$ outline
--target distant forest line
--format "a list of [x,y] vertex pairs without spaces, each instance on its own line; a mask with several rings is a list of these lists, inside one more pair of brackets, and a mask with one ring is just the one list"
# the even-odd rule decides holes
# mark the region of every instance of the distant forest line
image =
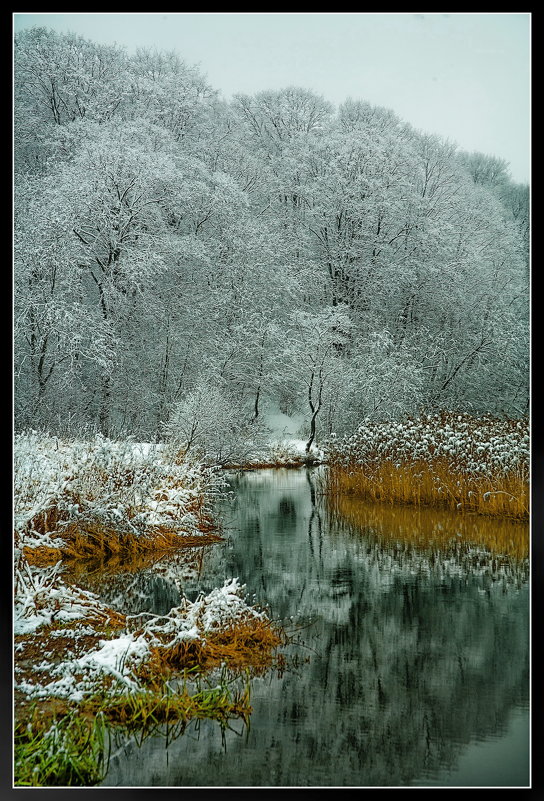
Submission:
[[528,415],[529,395],[529,186],[512,182],[505,162],[491,155],[462,152],[454,144],[410,127],[388,109],[351,99],[335,108],[321,96],[297,86],[223,101],[199,71],[173,52],[139,50],[135,53],[35,27],[15,35],[14,130],[14,295],[15,427],[69,435],[96,430],[109,437],[172,438],[206,451],[264,437],[267,411],[304,416],[303,434],[320,440],[354,431],[361,420],[384,420],[440,410],[518,417]]

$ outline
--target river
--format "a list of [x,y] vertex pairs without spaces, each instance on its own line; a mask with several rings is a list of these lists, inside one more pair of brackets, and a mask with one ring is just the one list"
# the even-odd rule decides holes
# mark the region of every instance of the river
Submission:
[[529,700],[529,590],[527,560],[520,557],[520,543],[527,540],[527,525],[424,510],[349,506],[355,516],[329,504],[320,493],[320,468],[312,470],[264,470],[229,475],[233,498],[220,504],[225,540],[133,571],[89,574],[87,585],[122,611],[167,612],[185,593],[191,600],[234,576],[246,585],[249,600],[268,606],[270,616],[283,622],[292,636],[286,670],[251,679],[251,722],[223,730],[210,720],[190,723],[183,735],[172,741],[163,733],[143,740],[116,736],[104,786],[293,787],[530,786]]

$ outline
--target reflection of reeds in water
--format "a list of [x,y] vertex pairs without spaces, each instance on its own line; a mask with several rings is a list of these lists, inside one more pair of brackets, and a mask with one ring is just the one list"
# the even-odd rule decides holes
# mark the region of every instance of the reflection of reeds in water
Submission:
[[132,555],[131,558],[123,559],[115,556],[105,560],[68,560],[63,574],[64,581],[95,593],[104,601],[119,611],[128,614],[143,610],[154,611],[167,610],[178,604],[186,582],[191,582],[201,573],[205,554],[210,546],[182,549],[175,552],[158,553],[146,552]]
[[179,576],[188,571],[198,573],[202,568],[203,556],[206,546],[179,549],[175,552],[169,551],[146,551],[127,554],[115,554],[106,558],[100,555],[87,559],[72,559],[65,562],[66,567],[63,576],[65,580],[71,583],[84,583],[90,590],[90,583],[100,587],[105,583],[106,577],[111,576],[131,575],[146,570],[152,570],[158,575],[176,572]]
[[402,506],[369,503],[349,495],[333,494],[326,496],[328,513],[339,522],[351,525],[366,535],[370,534],[389,545],[400,543],[424,550],[429,549],[451,550],[453,544],[468,544],[487,550],[496,555],[503,555],[515,560],[526,560],[529,554],[529,527],[527,523],[505,519],[487,517],[424,507]]
[[24,553],[30,564],[40,567],[51,565],[62,559],[68,562],[83,560],[88,563],[92,561],[107,562],[112,568],[117,561],[120,565],[134,564],[134,570],[140,561],[152,563],[167,553],[221,541],[222,537],[213,530],[199,534],[180,533],[162,526],[152,526],[145,534],[139,535],[96,523],[72,523],[52,532],[52,538],[59,543],[58,548],[42,546],[23,546]]

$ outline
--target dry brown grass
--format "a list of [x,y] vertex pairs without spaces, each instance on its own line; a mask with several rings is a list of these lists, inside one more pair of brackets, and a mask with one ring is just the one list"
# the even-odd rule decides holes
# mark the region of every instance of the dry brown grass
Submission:
[[442,412],[402,421],[364,421],[354,434],[340,440],[332,438],[327,448],[329,468],[326,489],[333,493],[348,493],[369,501],[429,506],[467,511],[490,516],[527,520],[529,516],[529,423],[527,419],[494,418],[489,415],[474,417],[466,413]]
[[[60,559],[85,558],[94,554],[107,557],[143,552],[148,550],[163,551],[215,542],[221,539],[207,505],[221,483],[199,465],[181,461],[177,465],[166,461],[161,454],[143,456],[131,443],[118,443],[100,438],[90,442],[59,443],[40,436],[21,435],[17,441],[15,493],[16,545],[24,549],[32,565],[46,566]],[[33,457],[37,454],[45,468],[40,471],[33,469]]]
[[[221,537],[210,522],[208,531],[201,534],[187,534],[161,526],[150,526],[145,534],[139,534],[105,525],[98,522],[87,522],[69,523],[58,529],[60,520],[58,515],[53,515],[46,519],[40,516],[41,533],[49,533],[59,541],[59,547],[23,545],[23,552],[31,565],[42,567],[54,564],[60,559],[117,558],[129,557],[148,552],[156,554],[179,549],[210,544],[221,541]],[[48,520],[53,527],[50,531],[47,527]]]
[[422,505],[468,511],[491,516],[502,516],[526,521],[529,516],[529,483],[526,477],[512,473],[491,478],[454,470],[445,459],[437,459],[429,462],[422,460],[397,466],[391,460],[384,460],[380,464],[344,466],[334,463],[329,469],[327,491],[336,494],[351,494],[366,500],[377,502]]
[[56,548],[45,546],[40,546],[34,547],[24,546],[22,550],[25,557],[31,566],[40,567],[47,567],[55,564],[62,559],[62,552],[60,548]]
[[33,530],[39,534],[57,534],[60,525],[66,521],[66,513],[60,511],[55,505],[42,510],[33,516],[27,523],[27,528]]
[[183,640],[170,647],[166,645],[150,646],[151,656],[137,671],[138,676],[150,686],[154,686],[163,681],[166,676],[185,670],[196,668],[204,672],[223,665],[234,671],[250,668],[254,673],[264,672],[272,666],[275,649],[285,642],[285,634],[269,619],[249,618],[220,630],[206,632],[205,639],[191,640]]

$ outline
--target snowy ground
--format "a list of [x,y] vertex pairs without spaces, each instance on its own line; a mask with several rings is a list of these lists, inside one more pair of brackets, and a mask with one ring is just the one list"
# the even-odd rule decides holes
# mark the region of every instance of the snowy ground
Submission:
[[154,527],[162,527],[180,534],[200,535],[199,525],[207,513],[209,502],[221,492],[224,482],[218,472],[193,460],[178,462],[162,446],[143,443],[112,441],[100,436],[88,441],[60,441],[55,437],[28,432],[15,437],[14,447],[14,525],[17,547],[59,547],[59,538],[70,524],[92,523],[109,529],[129,532],[137,537],[145,535]]
[[[307,439],[302,436],[307,423],[305,416],[300,414],[288,415],[282,412],[277,407],[268,407],[262,414],[263,423],[268,432],[268,440],[262,444],[254,446],[253,452],[249,451],[244,461],[235,466],[246,467],[263,465],[292,466],[298,466],[307,462],[309,456],[306,451]],[[311,447],[309,455],[313,462],[321,462],[324,458],[324,453],[314,442]]]
[[303,442],[303,440],[297,440],[299,433],[305,422],[304,415],[295,415],[289,416],[276,409],[270,409],[264,413],[263,417],[265,424],[272,434],[272,439],[276,441],[299,441]]

